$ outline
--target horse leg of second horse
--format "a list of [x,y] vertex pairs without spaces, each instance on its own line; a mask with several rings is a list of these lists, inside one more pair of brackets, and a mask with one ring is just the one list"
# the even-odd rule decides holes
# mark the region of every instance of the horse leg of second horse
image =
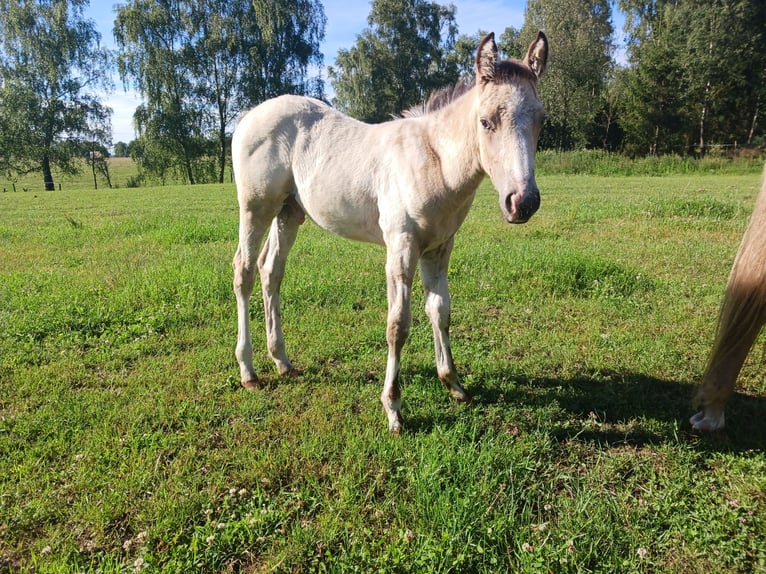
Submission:
[[452,238],[435,250],[424,254],[421,260],[421,274],[425,292],[425,308],[431,322],[433,332],[437,372],[440,380],[454,398],[461,402],[468,402],[472,399],[469,394],[461,385],[453,361],[449,336],[450,312],[450,298],[447,275],[449,260],[453,245]]
[[766,308],[758,285],[743,285],[735,280],[729,286],[726,292],[719,326],[710,359],[694,403],[702,407],[701,411],[693,416],[690,421],[695,430],[713,431],[725,426],[724,409],[732,394],[739,374],[748,354],[762,327],[766,316]]
[[286,204],[277,217],[273,221],[268,239],[258,259],[258,265],[260,273],[265,316],[268,352],[282,375],[295,372],[293,366],[286,353],[285,344],[282,329],[280,301],[280,289],[285,269],[286,260],[289,252],[295,241],[300,223],[293,206]]

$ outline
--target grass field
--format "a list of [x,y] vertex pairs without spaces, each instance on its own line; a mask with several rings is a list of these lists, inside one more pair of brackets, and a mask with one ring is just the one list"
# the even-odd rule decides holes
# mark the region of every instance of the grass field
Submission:
[[384,253],[377,247],[343,241],[305,223],[289,261],[282,297],[287,349],[303,374],[298,379],[280,380],[266,354],[260,304],[253,305],[255,360],[267,388],[253,393],[240,390],[233,350],[237,331],[230,265],[236,243],[237,207],[232,185],[0,194],[0,572],[679,572],[766,572],[766,398],[763,336],[746,364],[723,433],[699,438],[689,430],[690,400],[710,346],[719,299],[759,185],[759,175],[696,175],[661,177],[540,176],[543,206],[524,227],[503,224],[491,185],[482,186],[471,214],[458,235],[451,267],[453,353],[474,404],[455,405],[436,379],[430,330],[418,286],[411,337],[402,354],[405,431],[399,439],[389,436],[379,400],[386,356]]

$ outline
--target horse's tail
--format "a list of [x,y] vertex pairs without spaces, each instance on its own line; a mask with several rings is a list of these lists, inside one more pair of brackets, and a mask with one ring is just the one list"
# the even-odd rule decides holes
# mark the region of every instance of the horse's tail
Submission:
[[728,283],[720,309],[714,343],[710,353],[699,391],[694,404],[702,406],[723,406],[731,394],[743,362],[766,320],[766,172],[765,168],[761,189],[752,216],[737,253],[729,278]]

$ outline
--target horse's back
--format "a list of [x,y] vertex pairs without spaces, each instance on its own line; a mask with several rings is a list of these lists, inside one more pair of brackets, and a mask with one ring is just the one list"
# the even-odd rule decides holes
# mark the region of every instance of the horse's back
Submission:
[[236,128],[232,142],[232,157],[240,205],[259,205],[259,210],[270,213],[289,196],[293,195],[304,211],[319,225],[329,231],[348,238],[381,243],[382,237],[378,224],[375,165],[380,163],[380,155],[373,152],[380,127],[368,125],[344,115],[321,101],[308,97],[285,95],[266,101],[245,114]]

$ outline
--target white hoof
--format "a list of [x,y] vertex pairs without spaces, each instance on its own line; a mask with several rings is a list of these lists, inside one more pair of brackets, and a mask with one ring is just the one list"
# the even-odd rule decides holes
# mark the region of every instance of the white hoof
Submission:
[[389,421],[388,428],[390,433],[394,436],[398,436],[401,434],[403,427],[403,421],[401,415],[398,411],[394,411],[394,412],[388,415]]
[[723,411],[715,411],[712,409],[708,409],[699,412],[690,418],[690,422],[694,431],[705,432],[713,432],[724,428],[725,424],[725,417]]

